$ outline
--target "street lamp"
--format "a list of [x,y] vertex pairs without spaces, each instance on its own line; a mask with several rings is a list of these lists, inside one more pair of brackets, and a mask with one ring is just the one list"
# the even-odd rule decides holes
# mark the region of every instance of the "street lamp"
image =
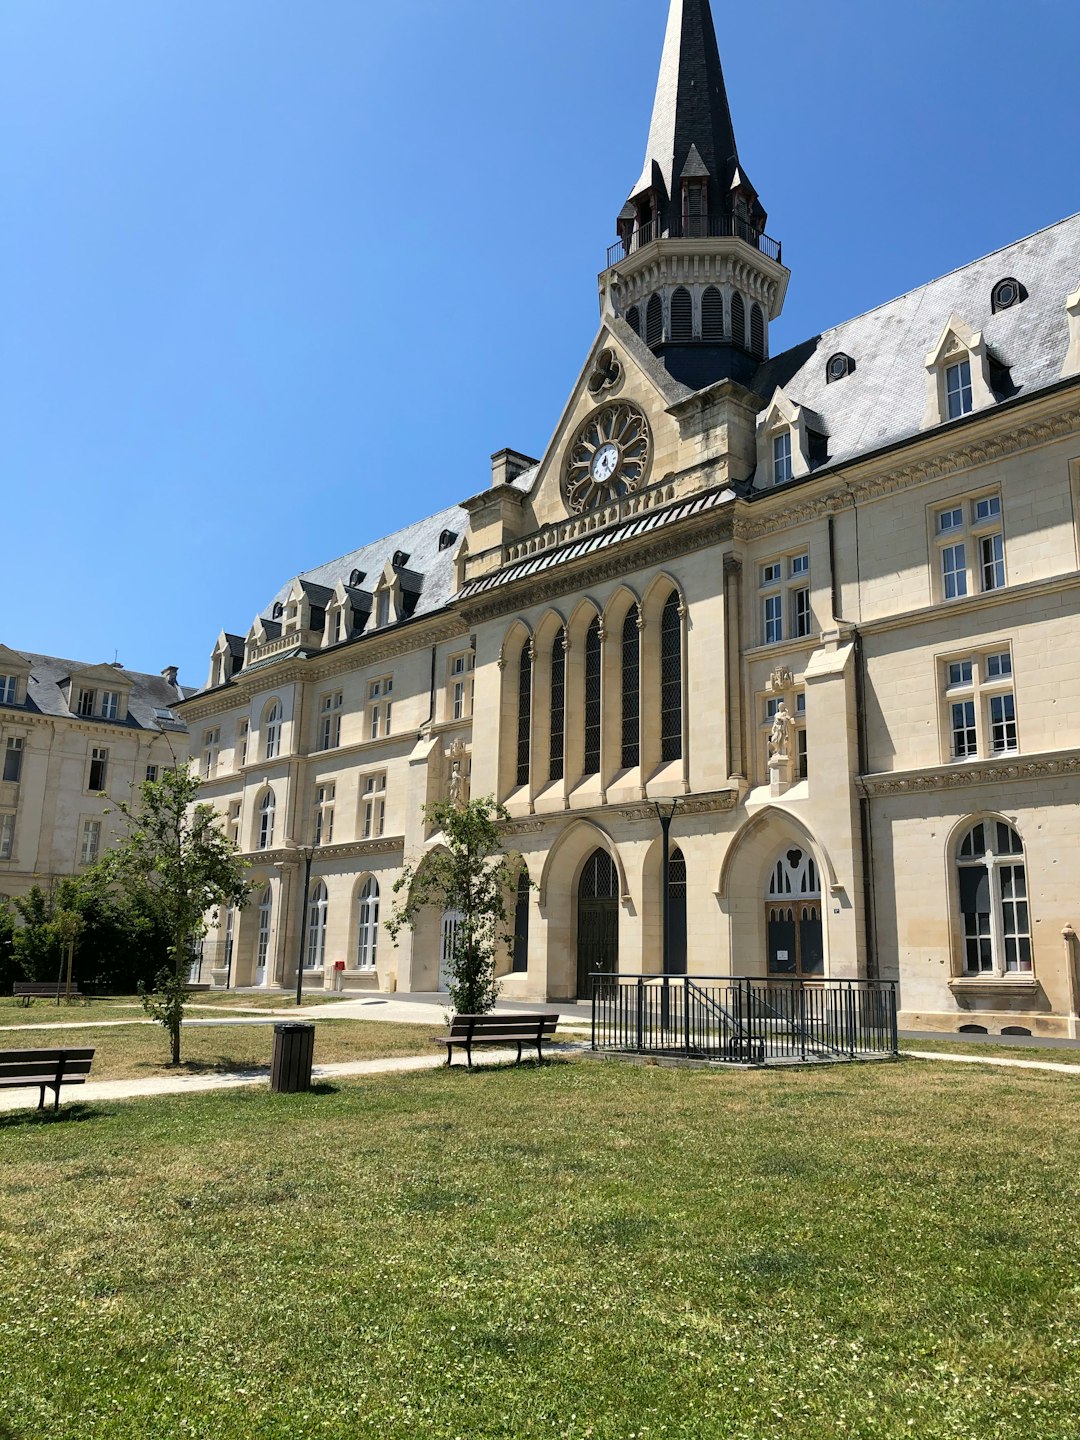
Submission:
[[317,846],[313,844],[297,847],[298,853],[303,854],[305,865],[305,874],[302,895],[302,910],[298,962],[296,994],[296,1007],[302,1007],[305,952],[307,933],[308,914],[310,899],[310,881],[313,857]]
[[654,799],[653,803],[662,829],[663,842],[662,859],[662,969],[665,976],[670,972],[670,830],[681,796]]

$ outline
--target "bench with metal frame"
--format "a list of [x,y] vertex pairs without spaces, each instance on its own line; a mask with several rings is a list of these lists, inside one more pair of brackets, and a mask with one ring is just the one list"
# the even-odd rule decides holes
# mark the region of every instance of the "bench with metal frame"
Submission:
[[454,1046],[465,1048],[469,1067],[472,1068],[472,1048],[474,1043],[481,1046],[504,1045],[517,1045],[517,1063],[521,1062],[523,1045],[535,1046],[538,1060],[543,1061],[542,1043],[553,1037],[560,1018],[558,1014],[490,1014],[478,1015],[457,1015],[452,1018],[448,1035],[432,1037],[433,1042],[447,1046],[447,1064],[451,1065]]
[[94,1048],[76,1049],[0,1050],[0,1089],[40,1088],[39,1110],[44,1108],[46,1089],[54,1091],[54,1110],[59,1108],[61,1087],[65,1085],[80,1085],[86,1083],[95,1052]]
[[81,991],[74,985],[68,990],[64,981],[38,982],[25,982],[17,981],[13,983],[12,992],[13,997],[21,1001],[24,1008],[28,1008],[32,1000],[38,998],[56,1000],[63,998],[80,1000],[84,998]]

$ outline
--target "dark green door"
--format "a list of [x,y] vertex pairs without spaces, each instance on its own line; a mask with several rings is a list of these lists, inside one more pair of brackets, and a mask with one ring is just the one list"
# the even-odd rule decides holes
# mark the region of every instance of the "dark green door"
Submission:
[[592,975],[599,973],[618,973],[619,884],[615,865],[607,852],[598,849],[587,861],[581,875],[578,891],[577,980],[577,996],[579,1000],[590,1000],[592,996]]

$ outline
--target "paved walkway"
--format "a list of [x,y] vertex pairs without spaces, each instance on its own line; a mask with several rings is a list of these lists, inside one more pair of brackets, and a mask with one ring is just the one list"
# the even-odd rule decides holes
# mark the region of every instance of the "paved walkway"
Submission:
[[927,1052],[904,1049],[901,1053],[905,1056],[925,1060],[969,1064],[978,1064],[997,1067],[1024,1069],[1062,1073],[1080,1077],[1080,1065],[1042,1061],[1002,1058],[984,1055],[971,1055],[937,1051]]

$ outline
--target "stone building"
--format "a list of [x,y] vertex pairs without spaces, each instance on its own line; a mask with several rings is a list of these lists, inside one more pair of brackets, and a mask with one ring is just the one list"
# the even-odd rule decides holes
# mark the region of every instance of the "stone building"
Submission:
[[[219,637],[207,689],[183,707],[208,793],[255,864],[256,902],[210,945],[218,982],[292,984],[305,905],[310,982],[413,990],[439,988],[441,951],[456,917],[433,915],[395,950],[381,928],[401,866],[433,844],[420,808],[459,777],[508,806],[507,845],[523,852],[535,889],[521,888],[503,993],[549,999],[586,995],[591,972],[657,973],[661,963],[661,843],[655,798],[675,798],[668,967],[676,973],[898,978],[904,1024],[1066,1033],[1077,1024],[1075,925],[1080,911],[1080,669],[1074,637],[1080,603],[1080,216],[1065,221],[776,355],[769,342],[791,278],[736,145],[708,0],[673,0],[644,168],[622,211],[600,280],[601,326],[542,458],[501,450],[481,494],[287,583],[245,634]],[[297,847],[318,842],[306,896]]]
[[175,667],[156,675],[140,674],[113,664],[90,664],[16,651],[0,646],[0,895],[25,895],[35,884],[46,888],[56,878],[78,874],[95,861],[117,835],[116,800],[130,800],[134,787],[188,758],[188,733],[175,708],[188,692],[179,687]]

